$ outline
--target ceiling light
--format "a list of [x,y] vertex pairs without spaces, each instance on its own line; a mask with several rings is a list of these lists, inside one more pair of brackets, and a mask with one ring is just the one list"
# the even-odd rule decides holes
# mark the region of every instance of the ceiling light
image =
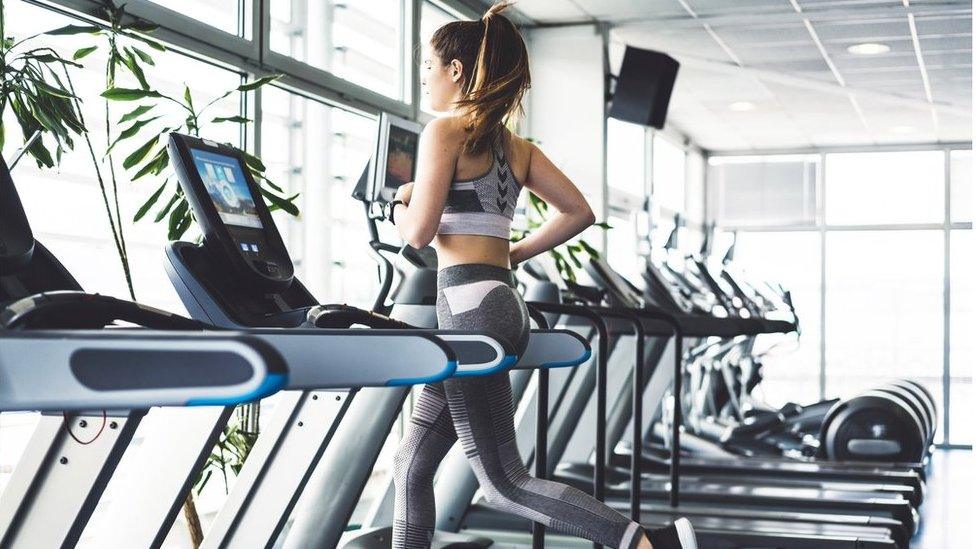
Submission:
[[888,128],[888,131],[891,133],[904,135],[914,133],[918,130],[915,127],[906,125],[899,125]]
[[880,43],[860,43],[848,47],[847,52],[858,55],[877,55],[887,53],[891,50],[890,46]]
[[744,101],[737,101],[739,102],[734,102],[729,105],[729,109],[736,112],[745,112],[754,110],[757,107],[752,102]]

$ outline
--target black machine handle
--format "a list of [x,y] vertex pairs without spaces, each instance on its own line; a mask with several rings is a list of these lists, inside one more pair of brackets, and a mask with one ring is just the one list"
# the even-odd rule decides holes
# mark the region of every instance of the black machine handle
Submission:
[[114,297],[75,291],[56,291],[37,294],[18,300],[0,311],[0,326],[9,329],[99,329],[118,321],[127,322],[143,327],[161,330],[205,330],[212,326],[168,312]]
[[359,324],[375,329],[418,329],[417,327],[409,324],[374,312],[343,304],[327,304],[311,307],[307,313],[306,326],[321,328],[347,328],[355,324]]

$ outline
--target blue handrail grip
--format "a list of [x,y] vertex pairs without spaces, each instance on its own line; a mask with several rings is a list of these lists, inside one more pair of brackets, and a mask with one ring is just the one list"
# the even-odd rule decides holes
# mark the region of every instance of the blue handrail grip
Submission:
[[455,360],[450,360],[442,371],[432,375],[410,378],[397,378],[389,380],[384,384],[387,386],[401,386],[418,385],[438,382],[450,377],[454,376],[457,370],[458,362]]
[[456,372],[453,377],[463,377],[486,376],[506,370],[518,362],[519,358],[517,355],[505,355],[501,361],[495,366],[481,370],[465,371]]
[[243,395],[226,397],[204,397],[191,399],[186,402],[186,406],[230,406],[254,401],[271,395],[287,387],[288,375],[283,373],[267,374],[264,381],[255,389]]
[[551,368],[573,367],[577,366],[589,360],[592,356],[592,349],[587,348],[581,357],[577,359],[565,361],[559,361],[541,364],[539,368],[553,369]]

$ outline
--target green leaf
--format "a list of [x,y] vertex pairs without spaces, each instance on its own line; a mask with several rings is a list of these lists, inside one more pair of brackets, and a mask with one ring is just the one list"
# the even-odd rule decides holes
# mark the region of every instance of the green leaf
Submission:
[[147,119],[136,121],[128,128],[122,131],[122,132],[109,147],[105,154],[107,154],[112,151],[117,144],[122,141],[130,138],[137,134],[143,127],[155,120],[161,118],[161,115]]
[[274,75],[266,76],[243,84],[236,88],[239,91],[251,91],[263,86],[284,76],[280,74],[276,74]]
[[241,116],[231,116],[229,117],[216,117],[211,120],[212,123],[217,123],[230,122],[244,124],[251,122],[252,120],[248,118]]
[[141,19],[137,19],[131,23],[120,26],[124,30],[132,30],[140,32],[147,33],[153,32],[159,28],[159,26],[155,24]]
[[159,187],[144,203],[139,209],[133,218],[133,222],[137,222],[144,217],[149,210],[158,200],[167,185],[168,181],[164,181]]
[[128,122],[135,119],[144,114],[155,107],[155,105],[143,105],[137,107],[133,110],[127,113],[120,118],[118,122],[120,124]]
[[160,43],[154,40],[138,35],[130,35],[131,38],[138,40],[146,44],[150,47],[158,51],[166,51],[166,47]]
[[585,250],[592,258],[597,259],[601,257],[599,252],[584,240],[579,240],[578,242],[579,246]]
[[149,86],[144,73],[135,56],[132,52],[127,49],[125,51],[125,55],[122,60],[124,64],[138,81],[143,90],[148,90]]
[[187,212],[188,210],[188,202],[181,196],[177,198],[180,200],[175,209],[170,213],[168,223],[168,234],[170,240],[175,240],[179,237],[174,238],[173,236],[175,233],[178,226]]
[[27,151],[33,156],[40,166],[42,165],[49,168],[54,166],[54,161],[48,149],[44,146],[42,138],[38,138],[34,143]]
[[596,227],[601,228],[605,230],[608,230],[614,228],[607,222],[601,222],[599,223],[594,223],[593,226]]
[[278,185],[266,178],[261,174],[252,171],[252,175],[260,179],[269,187],[279,193],[284,193],[283,189]]
[[176,202],[180,199],[181,195],[177,192],[174,192],[167,203],[162,210],[158,212],[154,220],[155,224],[156,223],[160,222],[171,210]]
[[67,25],[66,26],[42,33],[46,35],[65,35],[88,34],[95,34],[103,30],[99,27],[95,26]]
[[298,193],[289,198],[284,198],[262,188],[261,193],[271,204],[272,209],[280,209],[296,217],[299,215],[299,211],[293,202],[298,196]]
[[[192,215],[187,211],[177,224],[174,230],[170,233],[169,238],[172,240],[177,240],[183,236],[183,235],[189,227],[192,221]],[[240,467],[237,467],[234,471],[239,473]]]
[[50,95],[66,99],[71,99],[76,97],[65,89],[49,85],[45,82],[38,80],[32,82],[38,90]]
[[126,157],[123,161],[123,167],[126,169],[130,169],[144,159],[148,155],[158,142],[160,135],[155,135],[150,139]]
[[168,164],[169,158],[167,149],[163,148],[133,176],[132,180],[133,182],[150,173],[158,175]]
[[90,46],[88,47],[81,48],[75,51],[72,57],[75,61],[83,58],[87,56],[97,50],[99,48],[96,46]]
[[184,98],[190,108],[191,112],[193,109],[193,102],[191,92],[188,86],[185,83]]
[[147,52],[135,47],[131,48],[140,59],[145,63],[149,65],[154,66],[155,64],[154,59]]
[[112,87],[99,94],[106,99],[117,101],[132,101],[150,97],[159,98],[163,95],[154,90],[122,88],[118,87]]
[[576,268],[582,268],[582,264],[576,254],[577,252],[571,247],[567,246],[566,250],[569,257],[572,262]]
[[262,173],[266,171],[266,167],[261,160],[257,157],[248,153],[245,151],[241,151],[244,157],[246,165],[257,172]]

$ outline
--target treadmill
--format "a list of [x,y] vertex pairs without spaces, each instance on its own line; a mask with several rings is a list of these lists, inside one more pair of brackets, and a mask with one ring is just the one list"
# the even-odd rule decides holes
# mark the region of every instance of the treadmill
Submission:
[[[127,301],[81,292],[80,286],[46,248],[35,240],[6,163],[0,158],[0,344],[0,411],[39,411],[43,414],[0,499],[0,546],[13,548],[68,547],[76,545],[147,409],[154,406],[205,406],[216,402],[236,404],[267,396],[282,387],[287,378],[286,363],[280,353],[267,343],[239,332],[201,333],[201,324],[183,317]],[[102,329],[119,319],[138,327]]]
[[[350,451],[336,439],[350,426],[361,436],[365,426],[348,416],[367,392],[389,395],[386,408],[368,407],[374,423],[388,422],[381,430],[387,432],[410,385],[437,382],[449,376],[487,375],[501,371],[573,366],[590,354],[584,339],[565,331],[533,330],[525,353],[518,357],[503,343],[485,334],[465,331],[423,329],[373,312],[342,305],[319,305],[294,275],[291,260],[266,205],[257,197],[256,186],[246,170],[242,154],[235,148],[184,135],[170,134],[169,148],[182,188],[204,232],[203,245],[176,241],[167,247],[167,273],[193,317],[222,326],[263,334],[271,332],[306,341],[307,352],[320,358],[289,383],[284,402],[278,404],[271,426],[263,431],[226,502],[205,537],[203,547],[229,547],[276,543],[300,498],[316,496],[304,493],[316,468],[328,467],[330,453]],[[354,324],[369,326],[372,330],[342,330],[351,344],[347,347],[330,347],[327,354],[315,340],[302,337],[301,332],[328,332]],[[417,338],[442,340],[455,356],[454,371],[444,371],[444,360],[438,361],[417,344]],[[224,200],[226,192],[215,193],[213,188],[241,183],[236,191],[237,207]],[[348,374],[341,384],[332,379],[336,365]],[[132,536],[112,542],[120,547],[138,545]],[[228,174],[227,180],[211,181],[209,174]],[[323,389],[354,388],[349,392]],[[154,528],[159,535],[169,528]],[[330,365],[319,365],[324,358]]]
[[[920,502],[924,493],[924,469],[919,466],[910,464],[881,464],[869,462],[854,462],[796,461],[778,457],[746,457],[719,450],[715,458],[690,456],[682,460],[685,471],[691,473],[726,472],[730,474],[752,475],[757,474],[786,477],[810,477],[841,480],[860,480],[885,484],[903,484],[913,487]],[[649,261],[643,276],[646,286],[643,296],[647,301],[674,313],[692,311],[693,305],[688,296],[694,292],[695,288],[684,287],[671,268],[663,263]],[[676,228],[665,248],[674,248],[677,233]],[[701,447],[717,448],[712,441],[702,441]],[[685,432],[685,440],[693,443],[697,437]],[[651,455],[655,452],[652,446],[644,455]]]

